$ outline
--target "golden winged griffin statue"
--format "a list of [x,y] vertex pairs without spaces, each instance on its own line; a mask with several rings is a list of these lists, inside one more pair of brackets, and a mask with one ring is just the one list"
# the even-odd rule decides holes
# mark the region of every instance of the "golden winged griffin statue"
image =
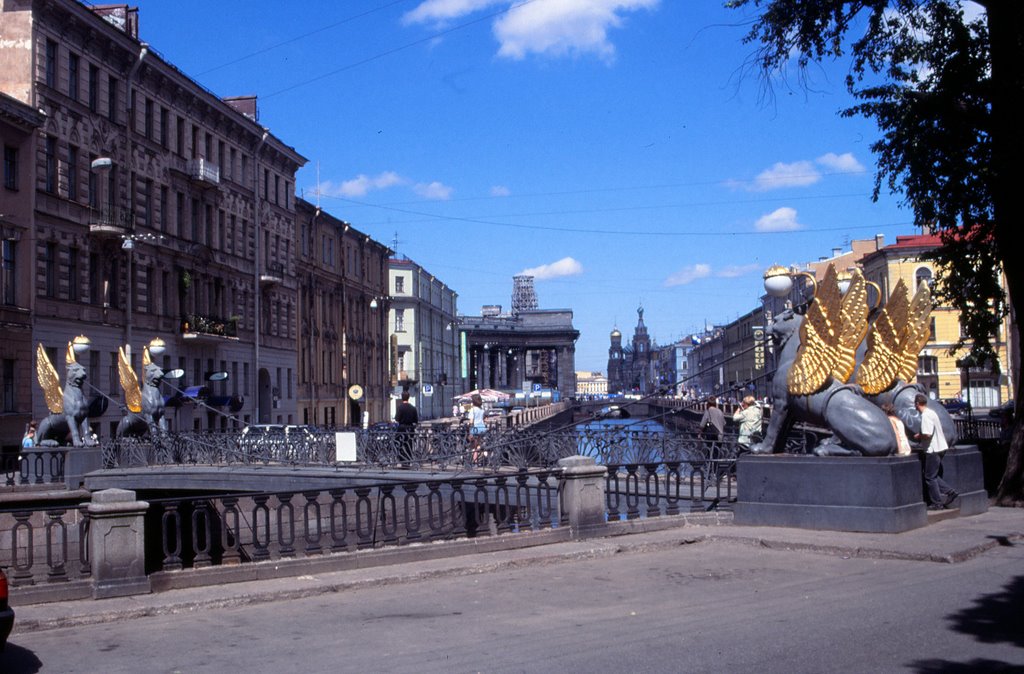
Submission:
[[141,384],[131,364],[130,358],[125,348],[119,347],[118,354],[118,371],[120,383],[124,392],[126,405],[128,412],[120,421],[116,430],[117,437],[138,437],[157,431],[167,431],[164,415],[164,400],[159,388],[165,374],[163,370],[152,361],[149,346],[143,349],[143,383]]
[[[896,439],[881,405],[891,402],[910,433],[920,430],[920,417],[913,404],[920,387],[911,383],[916,373],[919,353],[928,339],[932,302],[929,287],[922,281],[911,300],[907,286],[900,279],[887,302],[871,321],[872,310],[868,303],[868,284],[859,270],[854,272],[847,293],[841,293],[834,265],[829,265],[803,317],[792,310],[782,312],[767,330],[778,352],[778,366],[771,387],[775,405],[764,440],[751,448],[756,454],[780,451],[791,426],[799,420],[831,429],[834,435],[815,448],[816,455],[887,456],[896,452]],[[946,436],[952,445],[956,438],[955,424],[944,408],[933,400],[928,405],[938,413]]]
[[36,368],[38,381],[43,391],[47,406],[51,413],[41,421],[36,434],[36,443],[42,445],[74,446],[78,447],[95,445],[96,441],[88,426],[88,413],[89,405],[82,387],[87,379],[86,368],[77,362],[73,346],[70,341],[67,346],[66,356],[65,384],[62,391],[59,376],[42,343],[37,346]]

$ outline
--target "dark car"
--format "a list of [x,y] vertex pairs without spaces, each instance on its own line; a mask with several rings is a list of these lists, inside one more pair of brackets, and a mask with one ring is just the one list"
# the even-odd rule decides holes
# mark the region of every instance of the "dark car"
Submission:
[[970,412],[971,406],[969,402],[953,398],[951,399],[943,399],[940,401],[943,406],[951,415],[966,414]]
[[9,605],[9,595],[7,578],[2,568],[0,568],[0,651],[4,650],[6,646],[8,636],[12,630],[14,622],[14,612]]
[[1008,400],[998,407],[993,408],[989,410],[988,415],[995,418],[1012,418],[1015,409],[1013,400]]

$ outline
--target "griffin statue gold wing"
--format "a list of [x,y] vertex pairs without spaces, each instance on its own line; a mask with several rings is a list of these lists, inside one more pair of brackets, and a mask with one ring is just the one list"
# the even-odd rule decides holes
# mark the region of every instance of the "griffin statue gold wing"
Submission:
[[902,353],[906,335],[907,317],[910,306],[907,287],[901,278],[897,283],[888,301],[874,322],[867,338],[867,348],[864,359],[857,374],[857,382],[868,395],[876,395],[889,388],[897,379],[903,362]]
[[40,342],[37,347],[37,361],[36,365],[37,379],[43,391],[46,404],[52,414],[63,414],[63,395],[60,383],[59,377],[42,344]]
[[839,288],[838,277],[834,265],[829,265],[806,314],[800,330],[800,345],[794,362],[787,376],[787,389],[793,395],[810,395],[820,390],[827,382],[830,376],[843,383],[847,382],[855,369],[857,348],[867,331],[867,317],[868,313],[866,284],[860,273],[855,273],[845,298]]
[[910,304],[907,319],[907,333],[903,353],[902,367],[896,376],[908,382],[912,380],[918,370],[918,356],[930,338],[930,317],[933,305],[929,286],[922,280]]
[[123,347],[119,347],[118,370],[120,383],[124,391],[126,404],[129,410],[134,413],[138,413],[142,411],[142,397],[137,374],[133,371],[130,360]]

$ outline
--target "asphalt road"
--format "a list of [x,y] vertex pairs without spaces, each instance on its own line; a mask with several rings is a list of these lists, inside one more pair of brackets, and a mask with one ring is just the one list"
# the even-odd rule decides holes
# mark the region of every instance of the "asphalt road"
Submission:
[[275,603],[200,611],[16,635],[0,659],[0,672],[118,673],[163,672],[769,672],[1024,672],[1024,545],[1006,545],[959,564],[850,558],[815,553],[770,550],[736,543],[710,542],[651,552],[624,553],[610,558],[529,566],[512,571],[482,573],[382,586]]

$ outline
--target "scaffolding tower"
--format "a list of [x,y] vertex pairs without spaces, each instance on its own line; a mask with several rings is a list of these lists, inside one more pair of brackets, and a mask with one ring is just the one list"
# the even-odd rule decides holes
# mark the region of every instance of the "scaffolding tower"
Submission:
[[530,275],[515,275],[513,278],[514,285],[511,305],[512,313],[516,314],[524,311],[535,310],[539,307],[534,287],[534,277]]

